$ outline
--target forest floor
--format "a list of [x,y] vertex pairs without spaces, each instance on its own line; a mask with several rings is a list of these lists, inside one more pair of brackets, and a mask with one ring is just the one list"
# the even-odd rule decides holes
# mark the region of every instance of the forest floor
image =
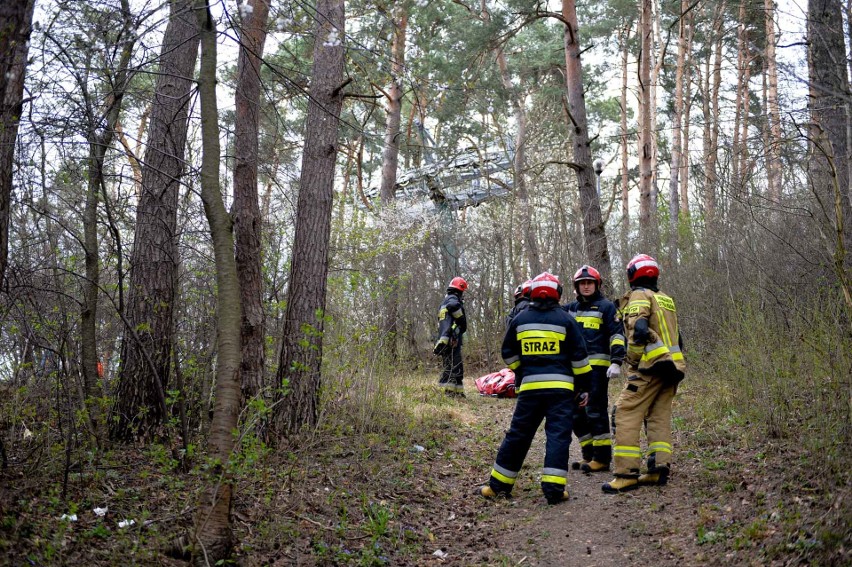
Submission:
[[[796,451],[791,441],[754,442],[747,423],[707,428],[689,414],[689,385],[675,399],[675,464],[667,487],[646,487],[621,495],[604,495],[599,486],[612,477],[607,473],[587,474],[572,470],[569,477],[570,500],[555,506],[546,505],[536,480],[543,460],[544,433],[540,429],[511,498],[487,501],[473,492],[487,480],[497,447],[510,421],[514,401],[477,396],[472,380],[466,380],[466,399],[444,398],[425,376],[394,394],[406,413],[352,416],[352,421],[371,424],[358,432],[342,419],[295,446],[266,453],[260,446],[246,446],[236,468],[237,484],[234,517],[237,546],[232,564],[247,565],[522,565],[526,566],[687,565],[852,565],[852,530],[849,482],[829,482],[808,470],[813,459]],[[128,447],[109,453],[109,464],[83,468],[69,475],[67,494],[62,495],[62,477],[54,474],[63,455],[44,450],[42,456],[13,443],[9,467],[0,477],[0,565],[186,565],[174,541],[190,528],[203,477],[199,466],[187,473],[176,472],[168,450],[161,447]],[[109,508],[102,518],[93,513],[94,507]],[[63,514],[77,514],[76,522],[59,519]],[[132,526],[118,527],[121,520],[135,520]],[[577,459],[578,447],[572,442],[572,460]]]

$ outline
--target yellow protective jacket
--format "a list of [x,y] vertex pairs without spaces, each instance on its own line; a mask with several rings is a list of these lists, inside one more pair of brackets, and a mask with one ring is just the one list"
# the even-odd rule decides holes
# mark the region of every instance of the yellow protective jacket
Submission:
[[[626,363],[641,373],[658,376],[668,380],[679,381],[684,378],[686,367],[685,359],[682,351],[675,304],[672,298],[661,292],[646,288],[634,287],[619,300],[619,311],[623,320],[627,347]],[[637,336],[636,326],[641,318],[647,321],[648,331],[646,337]]]

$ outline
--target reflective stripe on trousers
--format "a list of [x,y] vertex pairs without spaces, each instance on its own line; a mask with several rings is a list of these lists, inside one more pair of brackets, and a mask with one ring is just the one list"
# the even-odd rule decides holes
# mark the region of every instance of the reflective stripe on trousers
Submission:
[[629,476],[638,474],[641,464],[640,432],[643,428],[643,424],[647,423],[647,439],[650,453],[655,453],[656,466],[668,466],[671,460],[671,427],[672,403],[676,390],[676,385],[666,383],[662,378],[644,375],[631,371],[618,399],[614,416],[615,426],[615,442],[613,448],[616,475]]
[[496,492],[510,492],[527,455],[533,439],[543,420],[546,437],[544,466],[541,479],[541,486],[545,496],[553,498],[561,496],[566,483],[573,411],[574,405],[572,391],[557,388],[557,390],[524,392],[519,395],[510,427],[499,449],[491,472],[490,485]]

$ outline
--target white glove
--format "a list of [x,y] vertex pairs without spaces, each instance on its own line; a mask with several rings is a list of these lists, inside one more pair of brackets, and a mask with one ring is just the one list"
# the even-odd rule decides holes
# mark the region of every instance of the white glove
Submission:
[[612,363],[609,367],[606,373],[607,379],[611,379],[615,378],[619,376],[621,372],[621,368],[620,364]]

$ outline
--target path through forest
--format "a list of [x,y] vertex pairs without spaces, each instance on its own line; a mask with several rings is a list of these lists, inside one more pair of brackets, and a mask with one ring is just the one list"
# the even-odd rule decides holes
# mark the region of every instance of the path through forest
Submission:
[[[466,455],[480,467],[447,473],[444,480],[453,492],[446,509],[439,513],[432,531],[437,535],[435,564],[472,565],[604,566],[613,565],[799,565],[815,541],[809,525],[819,516],[825,517],[826,500],[805,485],[790,484],[792,474],[783,475],[778,464],[796,462],[780,445],[746,446],[732,439],[703,439],[697,444],[694,434],[682,429],[675,431],[675,464],[667,487],[644,487],[621,495],[604,495],[600,484],[612,478],[611,473],[586,474],[579,471],[569,472],[570,501],[554,506],[547,506],[536,481],[543,461],[544,433],[540,428],[520,476],[513,498],[487,501],[472,494],[486,480],[499,440],[485,449],[473,446],[483,440],[474,433],[478,424],[490,430],[484,437],[501,438],[512,417],[513,401],[471,397],[467,398],[457,404],[459,422],[471,425],[459,431],[456,463],[465,461],[457,456]],[[834,503],[838,510],[848,509],[843,499],[849,490],[842,490]],[[572,461],[580,457],[576,438],[572,442]],[[849,550],[841,545],[837,557],[849,557]]]
[[[750,565],[851,565],[850,482],[831,483],[849,474],[830,470],[828,457],[818,464],[791,439],[767,439],[760,429],[734,421],[708,426],[696,411],[702,387],[685,383],[674,403],[675,462],[667,487],[645,487],[622,495],[606,495],[599,489],[610,473],[569,472],[570,501],[548,507],[537,484],[543,460],[544,434],[539,431],[511,499],[485,500],[473,492],[486,481],[499,444],[511,419],[514,401],[479,397],[468,383],[466,399],[451,399],[436,391],[432,377],[406,376],[398,388],[388,388],[386,412],[372,413],[358,432],[344,413],[324,424],[323,430],[261,455],[259,446],[247,445],[235,468],[239,473],[233,517],[236,541],[234,564],[245,566],[386,566],[433,565],[469,566]],[[162,447],[118,447],[94,473],[73,467],[66,496],[59,499],[62,453],[27,460],[23,443],[11,447],[9,468],[0,474],[0,565],[187,565],[188,554],[175,543],[186,540],[205,477],[199,466],[179,472]],[[71,512],[79,516],[73,523],[60,518]],[[94,507],[109,508],[105,517],[93,512]],[[573,442],[572,461],[580,455]]]
[[[570,501],[550,507],[543,500],[537,480],[544,454],[544,431],[539,430],[512,498],[487,501],[474,495],[476,486],[486,479],[489,468],[487,464],[469,480],[459,477],[460,485],[454,490],[460,496],[445,514],[448,523],[460,517],[459,532],[450,543],[435,549],[447,554],[436,562],[461,565],[480,565],[492,564],[574,566],[615,565],[633,561],[637,565],[701,565],[707,561],[695,541],[699,504],[692,498],[688,470],[681,465],[675,468],[669,485],[665,487],[647,487],[620,495],[606,495],[599,486],[612,478],[610,473],[585,474],[580,471],[571,471],[569,475]],[[508,427],[514,403],[508,400],[470,398],[458,406],[470,415],[462,418],[462,422],[489,421],[498,437]],[[572,461],[579,459],[579,448],[575,438],[572,444]],[[496,442],[490,449],[492,460],[497,448]]]

